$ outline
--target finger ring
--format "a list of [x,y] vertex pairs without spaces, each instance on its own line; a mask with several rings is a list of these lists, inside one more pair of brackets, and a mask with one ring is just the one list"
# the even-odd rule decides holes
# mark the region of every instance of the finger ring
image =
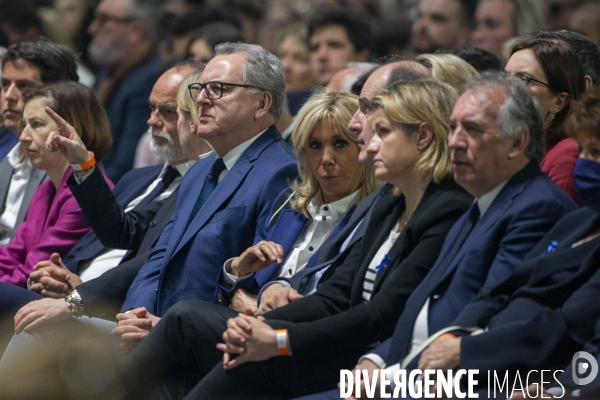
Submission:
[[44,322],[45,323],[46,322],[46,318],[45,315],[41,317],[43,323]]
[[65,120],[63,120],[63,122],[61,126],[58,128],[60,129],[64,128],[67,124],[68,126],[68,122]]
[[33,311],[31,306],[30,308],[29,306],[28,310],[29,312]]
[[258,247],[259,249],[263,247],[264,243],[259,243]]

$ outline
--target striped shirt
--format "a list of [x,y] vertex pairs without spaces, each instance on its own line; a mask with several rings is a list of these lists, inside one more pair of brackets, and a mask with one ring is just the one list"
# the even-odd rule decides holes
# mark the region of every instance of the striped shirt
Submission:
[[399,221],[393,227],[387,239],[382,244],[372,260],[365,275],[365,279],[363,285],[363,292],[362,297],[364,303],[370,301],[372,294],[376,277],[380,270],[386,266],[390,261],[388,254],[389,251],[399,236],[401,232],[399,232]]

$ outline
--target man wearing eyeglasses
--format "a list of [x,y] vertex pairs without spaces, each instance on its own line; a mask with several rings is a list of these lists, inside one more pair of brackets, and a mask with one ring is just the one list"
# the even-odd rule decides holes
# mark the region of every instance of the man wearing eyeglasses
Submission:
[[88,31],[93,36],[88,50],[91,61],[101,68],[96,78],[95,91],[106,110],[110,121],[113,138],[113,148],[104,161],[106,174],[116,183],[122,175],[133,167],[133,158],[138,141],[147,128],[146,122],[148,114],[147,100],[154,84],[162,72],[164,62],[157,54],[157,45],[162,31],[161,27],[160,2],[156,0],[102,0],[98,5]]
[[[218,302],[217,279],[225,261],[240,254],[248,247],[261,240],[261,232],[276,198],[297,176],[296,160],[291,149],[281,137],[274,124],[281,115],[285,93],[281,62],[276,57],[257,45],[224,43],[216,47],[216,55],[206,66],[199,85],[192,85],[191,91],[199,107],[198,135],[207,140],[216,153],[199,161],[186,173],[180,186],[177,204],[172,218],[165,228],[147,262],[142,266],[130,287],[118,318],[118,325],[111,333],[121,340],[121,348],[132,349],[147,336],[169,307],[180,301],[193,299]],[[61,349],[61,336],[66,336],[68,344],[88,331],[80,331],[70,318],[62,322],[65,334],[37,336],[36,331],[31,335],[21,334],[16,344],[36,355],[42,349]],[[93,334],[98,341],[113,324],[99,321]],[[45,328],[52,329],[49,323],[53,316],[44,314]],[[2,363],[11,365],[10,360],[4,359]],[[85,351],[77,357],[86,357]]]
[[[217,153],[200,161],[189,170],[181,185],[178,203],[172,220],[165,229],[148,261],[140,270],[127,295],[122,311],[128,313],[118,314],[119,325],[113,333],[128,347],[134,347],[150,330],[167,309],[179,301],[192,299],[219,302],[223,300],[217,293],[217,281],[222,266],[226,260],[239,255],[248,247],[261,240],[261,232],[277,195],[287,187],[297,175],[296,161],[291,150],[281,137],[274,124],[281,114],[285,94],[281,63],[276,57],[257,45],[225,43],[216,47],[215,57],[207,64],[199,83],[190,85],[189,92],[199,106],[197,134],[208,141]],[[152,322],[148,321],[146,313],[152,314]]]

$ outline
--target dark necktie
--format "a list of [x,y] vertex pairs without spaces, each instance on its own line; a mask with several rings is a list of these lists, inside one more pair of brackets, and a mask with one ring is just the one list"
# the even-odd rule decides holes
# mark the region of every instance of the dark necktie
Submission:
[[179,171],[174,167],[169,165],[166,169],[165,173],[162,178],[149,194],[144,197],[137,206],[142,206],[146,205],[150,203],[159,195],[167,189],[176,178],[180,176]]
[[478,220],[480,215],[479,205],[475,202],[469,210],[469,217],[458,234],[456,240],[446,255],[444,259],[437,263],[425,278],[423,284],[418,287],[407,300],[405,307],[396,325],[391,344],[388,360],[388,364],[392,365],[402,360],[407,354],[410,349],[412,335],[417,317],[426,301],[432,294],[446,270],[456,256]]
[[206,177],[201,191],[199,196],[194,206],[190,217],[190,221],[192,221],[202,206],[211,194],[215,189],[217,185],[219,176],[223,170],[227,169],[222,158],[217,158],[213,164],[210,171]]

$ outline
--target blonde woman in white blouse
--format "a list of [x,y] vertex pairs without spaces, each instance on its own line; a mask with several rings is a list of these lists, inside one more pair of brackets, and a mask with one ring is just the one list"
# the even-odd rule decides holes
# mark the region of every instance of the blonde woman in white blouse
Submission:
[[318,248],[347,222],[357,203],[364,198],[376,188],[373,170],[358,164],[358,154],[357,133],[348,130],[348,124],[358,107],[358,97],[348,93],[339,93],[324,89],[307,101],[298,114],[292,140],[298,161],[299,178],[276,201],[262,233],[263,240],[250,247],[238,257],[229,260],[225,263],[219,285],[224,304],[228,302],[237,310],[256,309],[256,294],[265,283],[280,278],[289,278],[304,268],[307,264],[316,262]]

